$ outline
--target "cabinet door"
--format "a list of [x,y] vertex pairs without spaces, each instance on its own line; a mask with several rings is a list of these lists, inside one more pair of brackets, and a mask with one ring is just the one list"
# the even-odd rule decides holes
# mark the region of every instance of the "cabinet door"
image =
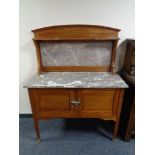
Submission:
[[38,116],[45,117],[55,116],[56,117],[57,115],[60,116],[63,114],[65,115],[66,114],[70,111],[70,101],[73,100],[74,95],[74,91],[69,89],[36,89],[35,92],[35,99],[36,103],[35,104],[37,108],[37,110]]
[[119,100],[119,91],[114,89],[83,89],[79,91],[80,104],[79,108],[81,112],[81,115],[85,115],[89,117],[92,116],[92,117],[105,116],[111,116],[116,114],[117,110],[117,108]]

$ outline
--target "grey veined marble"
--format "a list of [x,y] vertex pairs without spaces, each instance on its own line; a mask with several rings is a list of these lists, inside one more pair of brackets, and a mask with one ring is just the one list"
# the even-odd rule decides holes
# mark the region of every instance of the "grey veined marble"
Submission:
[[42,64],[44,66],[106,66],[110,65],[111,57],[111,52],[112,46],[110,42],[94,42],[74,43],[57,43],[45,42],[41,42],[40,45],[41,52]]
[[127,88],[128,86],[122,79],[119,75],[113,75],[112,73],[108,72],[50,72],[48,73],[44,73],[38,76],[37,75],[33,77],[29,80],[25,86],[27,88]]

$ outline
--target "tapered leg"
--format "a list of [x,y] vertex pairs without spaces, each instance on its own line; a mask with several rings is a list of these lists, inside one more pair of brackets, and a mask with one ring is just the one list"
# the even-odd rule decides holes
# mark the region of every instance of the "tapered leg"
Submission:
[[39,124],[39,120],[35,118],[34,119],[34,125],[36,133],[36,142],[40,143],[38,142],[40,142],[40,137]]
[[115,123],[113,136],[112,140],[114,141],[116,139],[118,131],[119,122],[119,118],[117,119],[116,119]]
[[39,121],[37,117],[36,118],[37,114],[36,116],[36,110],[34,102],[35,102],[34,97],[35,96],[34,93],[35,95],[34,89],[30,88],[29,87],[28,91],[30,99],[31,107],[33,115],[34,126],[36,134],[36,140],[39,144],[40,140],[40,136],[39,127]]

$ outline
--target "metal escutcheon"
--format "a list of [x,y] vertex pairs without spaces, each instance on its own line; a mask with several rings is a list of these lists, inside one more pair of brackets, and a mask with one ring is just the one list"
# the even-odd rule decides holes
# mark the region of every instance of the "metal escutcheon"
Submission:
[[80,101],[73,101],[75,100],[71,101],[72,106],[76,109],[80,104]]

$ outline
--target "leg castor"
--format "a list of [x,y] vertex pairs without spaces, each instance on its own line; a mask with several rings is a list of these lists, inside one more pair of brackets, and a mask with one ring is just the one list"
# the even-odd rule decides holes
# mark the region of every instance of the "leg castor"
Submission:
[[40,139],[36,139],[36,142],[39,143],[41,142]]
[[112,142],[116,141],[116,138],[112,138]]

